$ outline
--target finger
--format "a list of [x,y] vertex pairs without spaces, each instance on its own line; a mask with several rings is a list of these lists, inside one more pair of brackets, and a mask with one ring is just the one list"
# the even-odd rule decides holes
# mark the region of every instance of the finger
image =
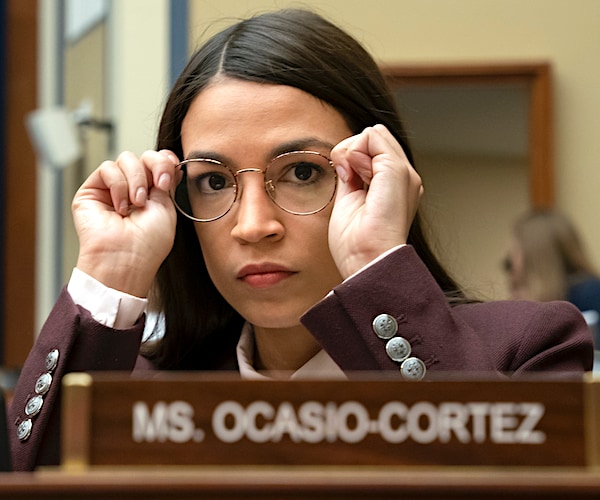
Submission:
[[396,142],[393,136],[385,137],[375,127],[367,127],[359,134],[344,143],[339,153],[344,155],[340,163],[346,167],[346,174],[349,178],[353,173],[359,176],[364,184],[369,185],[375,173],[374,167],[376,166],[374,163],[378,156],[383,156],[377,160],[386,162],[383,164],[390,164],[394,157],[397,157],[397,148],[390,143],[390,137],[392,142]]
[[140,207],[144,206],[147,200],[149,190],[152,179],[150,173],[141,158],[130,152],[125,151],[118,156],[115,162],[116,166],[122,171],[126,181],[128,191],[129,201],[134,205]]
[[128,185],[126,177],[120,167],[114,161],[105,161],[99,167],[97,171],[99,175],[92,175],[87,183],[82,186],[82,190],[84,193],[88,187],[92,191],[100,194],[108,190],[112,204],[116,212],[124,216],[127,214],[130,203]]
[[399,142],[387,128],[381,124],[377,124],[373,128],[394,151],[407,169],[410,177],[410,185],[416,187],[411,191],[416,194],[416,198],[417,202],[421,199],[424,193],[422,178],[409,160],[403,148]]
[[372,206],[380,210],[397,210],[398,203],[405,207],[403,211],[397,213],[405,213],[407,228],[412,223],[423,193],[422,179],[409,161],[400,143],[384,125],[375,125],[362,133],[360,138],[352,143],[349,153],[350,157],[359,158],[361,154],[366,158],[371,158],[370,173],[365,170],[369,168],[366,161],[353,164],[351,159],[350,164],[359,174],[364,181],[370,183],[370,188],[367,194],[367,200],[371,199]]
[[375,125],[374,130],[393,152],[395,156],[394,169],[400,182],[396,186],[399,198],[405,199],[407,227],[410,227],[415,216],[424,193],[424,187],[420,176],[408,159],[404,150],[400,144],[387,128],[382,125]]
[[332,149],[331,156],[333,162],[339,169],[338,175],[344,180],[350,181],[351,177],[360,170],[370,171],[370,162],[371,158],[367,156],[366,145],[366,134],[368,129],[364,129],[366,130],[358,134],[350,137],[342,141]]
[[[370,131],[369,139],[367,146],[370,155],[372,155],[374,160],[374,171],[379,166],[387,168],[388,165],[392,165],[393,170],[400,172],[406,178],[406,186],[411,189],[411,192],[417,195],[422,194],[422,180],[420,176],[409,160],[404,150],[399,142],[387,128],[380,124],[376,124]],[[378,162],[383,158],[385,161]],[[378,158],[378,155],[383,155]]]
[[423,193],[422,180],[408,159],[401,145],[389,130],[380,123],[372,127],[367,127],[359,134],[348,138],[340,142],[332,151],[331,156],[341,181],[338,186],[341,196],[362,188],[376,181],[379,185],[377,190],[378,196],[391,190],[398,190],[397,194],[409,203],[409,212],[412,216],[412,210],[418,203]]
[[152,185],[157,187],[163,191],[167,192],[170,190],[174,176],[175,168],[179,163],[179,160],[175,154],[169,150],[154,151],[148,150],[142,154],[141,159],[144,164],[150,173]]
[[357,140],[358,136],[356,135],[343,140],[332,149],[330,156],[336,170],[338,178],[337,196],[342,196],[351,192],[364,189],[364,184],[360,177],[356,174],[349,161],[348,155],[348,151],[352,146],[353,143]]
[[406,154],[400,143],[387,127],[382,124],[377,124],[372,127],[373,132],[379,135],[386,143],[391,150],[400,157],[410,163]]
[[397,156],[401,169],[404,169],[407,175],[407,180],[406,184],[408,192],[410,195],[409,199],[417,204],[424,194],[424,189],[421,177],[407,157],[406,153],[400,143],[386,127],[380,124],[373,126],[375,132],[384,140]]

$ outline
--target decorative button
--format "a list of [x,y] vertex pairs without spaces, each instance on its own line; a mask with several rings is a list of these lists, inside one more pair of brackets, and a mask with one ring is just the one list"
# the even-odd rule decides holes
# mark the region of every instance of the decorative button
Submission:
[[374,331],[379,338],[386,339],[391,339],[397,333],[398,329],[398,324],[396,320],[393,316],[386,314],[379,314],[374,320],[372,324]]
[[416,381],[421,379],[425,376],[426,368],[424,362],[418,358],[414,357],[410,357],[405,360],[401,363],[400,369],[402,376],[407,379]]
[[38,414],[41,409],[43,403],[43,399],[41,395],[36,395],[29,399],[26,405],[25,410],[26,415],[30,416],[34,416]]
[[401,337],[394,337],[387,342],[386,347],[386,351],[389,357],[394,361],[399,362],[403,361],[410,356],[411,352],[411,345],[405,338]]
[[35,392],[40,395],[43,395],[47,393],[51,385],[52,381],[52,377],[50,373],[43,373],[37,380],[35,386]]
[[56,368],[58,361],[59,355],[59,351],[56,349],[54,349],[48,353],[46,357],[45,362],[46,370],[50,372],[51,372]]
[[30,437],[33,425],[31,419],[26,419],[20,423],[17,429],[17,436],[19,440],[24,441],[25,441]]

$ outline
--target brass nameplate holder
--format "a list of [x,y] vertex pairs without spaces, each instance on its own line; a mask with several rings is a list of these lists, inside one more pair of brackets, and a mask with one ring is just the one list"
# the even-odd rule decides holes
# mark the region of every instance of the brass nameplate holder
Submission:
[[390,380],[311,381],[245,381],[214,374],[159,373],[147,378],[132,378],[123,374],[76,374],[68,374],[63,381],[62,465],[66,468],[130,465],[412,465],[547,466],[596,466],[599,461],[598,428],[600,424],[599,385],[590,378],[583,381],[483,381],[467,380],[407,382]]

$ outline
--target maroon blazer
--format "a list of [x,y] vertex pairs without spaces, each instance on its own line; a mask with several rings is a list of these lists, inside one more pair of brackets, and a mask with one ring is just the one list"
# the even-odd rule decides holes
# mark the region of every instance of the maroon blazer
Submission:
[[[411,246],[405,246],[343,283],[300,318],[326,351],[343,370],[390,370],[399,374],[400,363],[392,360],[386,350],[387,340],[378,335],[372,321],[381,314],[389,315],[397,326],[394,337],[402,337],[411,348],[411,356],[423,362],[428,372],[483,372],[506,376],[516,376],[534,371],[551,371],[563,374],[579,374],[593,367],[593,347],[591,334],[579,311],[568,302],[539,303],[506,301],[450,306],[447,299]],[[59,464],[60,388],[62,376],[71,371],[135,370],[152,368],[149,362],[138,355],[144,324],[144,319],[128,330],[115,330],[97,323],[86,310],[74,304],[68,293],[64,289],[44,326],[22,370],[9,411],[8,423],[14,470],[31,470],[39,465]]]

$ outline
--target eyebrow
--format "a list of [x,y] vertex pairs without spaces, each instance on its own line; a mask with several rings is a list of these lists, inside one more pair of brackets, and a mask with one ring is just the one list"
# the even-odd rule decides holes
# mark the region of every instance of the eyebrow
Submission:
[[[321,139],[314,137],[306,137],[285,142],[278,145],[274,148],[270,150],[265,161],[268,161],[281,154],[293,151],[306,150],[317,150],[317,152],[326,152],[328,155],[334,145]],[[186,160],[203,158],[216,160],[227,165],[233,166],[233,162],[231,158],[224,154],[208,150],[195,150],[185,157]]]

